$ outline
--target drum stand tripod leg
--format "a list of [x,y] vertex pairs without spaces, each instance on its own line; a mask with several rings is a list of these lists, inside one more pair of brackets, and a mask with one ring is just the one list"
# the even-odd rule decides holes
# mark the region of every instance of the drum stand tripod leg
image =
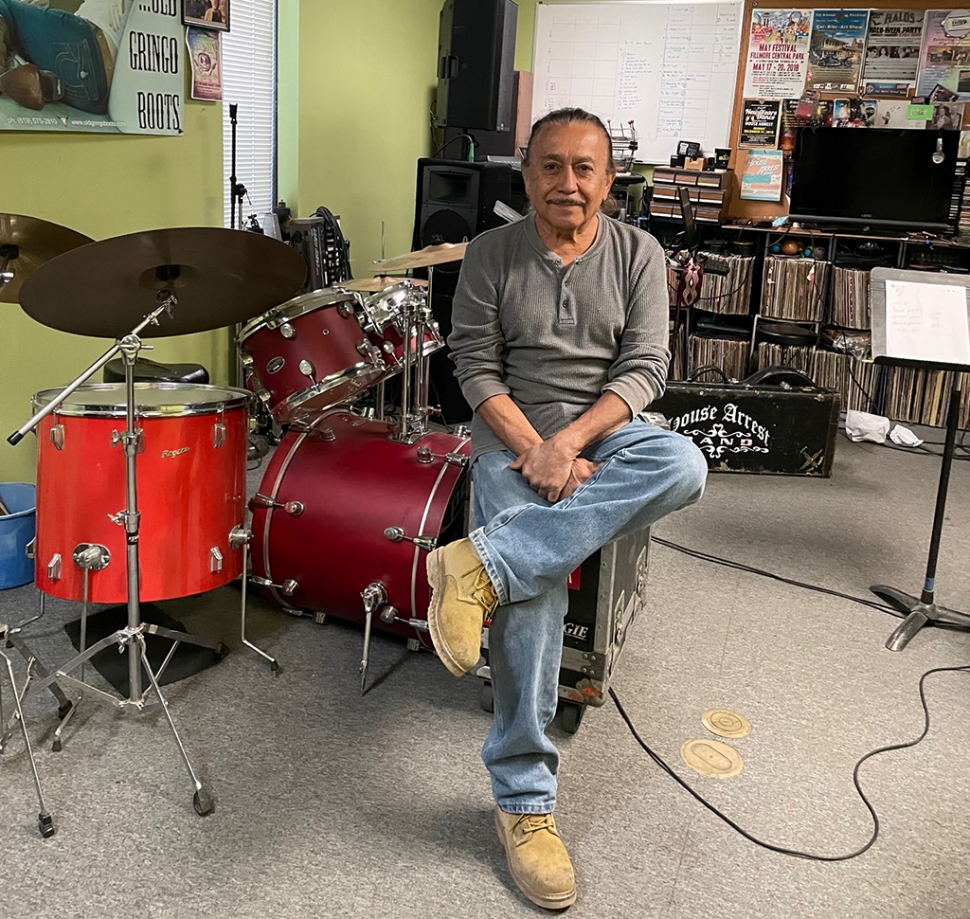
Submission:
[[[56,828],[52,817],[46,807],[38,773],[22,709],[20,695],[18,691],[11,662],[8,656],[0,649],[0,655],[3,659],[11,685],[16,711],[16,715],[20,722],[21,729],[24,739],[26,752],[31,769],[39,803],[38,827],[43,838],[48,838],[56,834]],[[0,718],[2,718],[2,710],[0,710]]]
[[247,587],[248,581],[248,554],[249,548],[248,539],[242,544],[243,552],[243,569],[241,587],[241,601],[240,618],[241,638],[243,645],[254,651],[268,662],[274,675],[278,675],[280,667],[278,661],[246,638]]
[[359,673],[361,680],[361,695],[365,692],[367,673],[369,662],[369,649],[373,614],[373,610],[367,610],[365,616],[364,632],[362,656],[359,668]]
[[[155,675],[149,664],[144,637],[140,631],[134,635],[134,640],[137,644],[142,669],[148,678],[151,687],[159,701],[160,705],[171,730],[188,773],[195,789],[193,796],[193,807],[200,816],[206,816],[214,812],[214,802],[197,777],[185,750],[173,719],[169,710],[168,703],[162,694]],[[129,646],[129,655],[134,653]]]
[[[82,605],[80,624],[80,641],[79,652],[83,653],[86,649],[87,621],[89,594],[89,568],[83,567],[83,576]],[[64,713],[55,733],[51,748],[53,752],[60,752],[63,748],[63,733],[76,712],[80,702],[80,698],[77,703]],[[85,662],[80,665],[79,679],[83,684],[85,680]]]

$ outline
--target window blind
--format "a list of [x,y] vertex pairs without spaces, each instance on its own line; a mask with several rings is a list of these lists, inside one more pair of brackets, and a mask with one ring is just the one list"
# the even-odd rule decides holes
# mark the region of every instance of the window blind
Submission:
[[244,185],[248,194],[243,200],[243,219],[254,213],[260,215],[272,210],[276,202],[276,0],[232,0],[230,8],[230,32],[222,34],[223,102],[223,137],[225,192],[224,218],[226,227],[230,226],[231,127],[230,120],[230,104],[238,104],[236,172],[237,181]]

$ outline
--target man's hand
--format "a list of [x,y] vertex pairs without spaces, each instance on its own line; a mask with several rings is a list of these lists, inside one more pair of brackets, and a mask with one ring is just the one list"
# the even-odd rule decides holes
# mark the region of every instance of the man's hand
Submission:
[[573,461],[569,477],[565,486],[561,492],[558,500],[562,501],[569,497],[586,481],[597,471],[601,464],[595,463],[577,456]]
[[511,465],[511,469],[519,471],[528,483],[540,496],[553,503],[559,500],[572,475],[576,454],[560,440],[553,437],[523,451]]

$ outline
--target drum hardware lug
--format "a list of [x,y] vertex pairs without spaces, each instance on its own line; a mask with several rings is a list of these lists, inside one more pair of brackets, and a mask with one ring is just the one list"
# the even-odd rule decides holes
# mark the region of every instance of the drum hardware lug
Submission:
[[[459,425],[455,430],[455,435],[462,438],[466,438],[470,436],[470,428],[464,425]],[[438,410],[440,413],[440,408]]]
[[385,528],[384,533],[385,537],[394,542],[409,541],[421,548],[431,551],[437,548],[437,539],[432,537],[418,536],[410,537],[402,527],[396,526]]
[[250,530],[243,526],[234,526],[229,534],[229,545],[231,549],[238,550],[250,542],[252,535]]
[[261,389],[258,393],[258,397],[264,404],[268,404],[271,400],[271,394],[266,390]]
[[64,445],[64,424],[54,424],[50,430],[50,440],[57,450],[62,450]]
[[98,544],[82,544],[76,546],[73,553],[73,560],[75,565],[82,570],[99,571],[107,567],[110,563],[111,556],[109,551],[105,546]]
[[[277,502],[268,496],[264,495],[260,493],[256,493],[250,501],[248,505],[251,511],[259,507],[282,509],[292,516],[298,516],[304,513],[305,509],[305,505],[299,501],[289,501],[282,503]],[[250,535],[248,531],[243,531],[247,533],[247,542]],[[230,540],[232,540],[232,534],[230,534]]]
[[366,613],[372,613],[379,608],[387,604],[388,600],[387,592],[385,586],[380,581],[373,581],[360,594],[363,601],[364,608]]
[[455,452],[450,452],[446,454],[435,454],[427,447],[419,447],[417,450],[417,459],[419,463],[426,464],[431,464],[433,460],[439,458],[444,460],[447,464],[463,467],[467,466],[468,462],[468,457],[463,454]]
[[60,553],[55,553],[51,558],[47,566],[47,575],[49,580],[54,581],[60,580],[62,568],[62,561]]
[[240,357],[241,362],[245,368],[249,369],[253,367],[254,361],[253,356],[247,353],[243,353]]
[[324,442],[334,442],[336,439],[336,435],[332,428],[326,427],[314,429],[310,432]]
[[311,381],[316,382],[316,373],[313,364],[307,360],[304,359],[300,361],[298,366],[301,373],[308,377]]
[[281,591],[285,596],[291,596],[295,593],[299,586],[298,581],[291,579],[287,579],[281,584],[277,584],[266,578],[254,575],[250,577],[251,582],[258,586],[270,588]]
[[379,615],[382,621],[386,624],[398,623],[409,626],[419,632],[427,632],[429,628],[427,621],[419,619],[413,618],[408,619],[401,616],[396,608],[392,606],[385,606]]
[[337,305],[337,311],[340,316],[344,318],[349,318],[355,314],[355,312],[352,304],[345,301]]
[[385,353],[391,356],[394,352],[394,346],[390,341],[385,341],[382,347]]
[[270,374],[274,374],[280,371],[285,365],[285,360],[282,356],[277,356],[268,360],[266,367],[266,372]]
[[25,548],[25,556],[30,559],[35,559],[36,541],[36,537],[33,537],[28,543]]
[[[127,444],[131,436],[126,432],[119,432],[113,429],[111,437],[111,444],[113,449],[120,443]],[[142,428],[137,428],[133,437],[136,447],[136,453],[140,455],[144,452],[144,433]]]
[[218,547],[212,547],[210,550],[210,572],[216,574],[222,571],[224,560],[221,552]]
[[315,611],[313,615],[314,622],[319,625],[325,625],[327,618],[327,614],[319,611]]
[[290,340],[296,338],[296,330],[289,322],[285,322],[279,326],[279,332],[284,338]]

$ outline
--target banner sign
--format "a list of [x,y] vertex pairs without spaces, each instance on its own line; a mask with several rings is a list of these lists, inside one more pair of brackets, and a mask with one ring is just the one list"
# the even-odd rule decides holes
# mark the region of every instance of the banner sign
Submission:
[[0,43],[0,130],[154,134],[175,135],[182,133],[184,83],[180,0],[68,0],[60,10],[16,0],[0,0],[0,31],[8,40]]

